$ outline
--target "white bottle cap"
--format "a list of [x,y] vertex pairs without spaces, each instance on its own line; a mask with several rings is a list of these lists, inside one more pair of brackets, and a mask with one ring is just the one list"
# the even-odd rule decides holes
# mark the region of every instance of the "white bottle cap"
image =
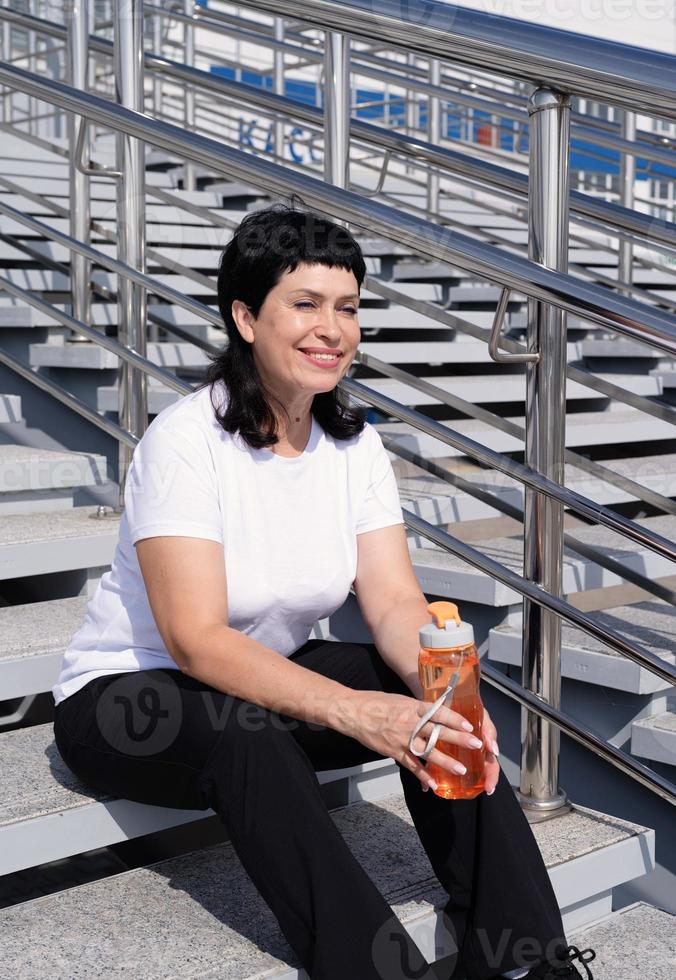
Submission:
[[[456,606],[448,601],[429,604],[428,609],[436,620],[421,627],[419,631],[419,639],[421,647],[436,649],[447,648],[463,647],[474,643],[474,632],[471,624],[460,621]],[[438,621],[445,622],[443,627],[437,625]]]

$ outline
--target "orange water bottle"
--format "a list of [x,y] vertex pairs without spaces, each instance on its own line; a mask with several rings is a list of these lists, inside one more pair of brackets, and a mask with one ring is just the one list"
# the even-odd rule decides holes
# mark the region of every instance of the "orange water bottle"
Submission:
[[[430,603],[427,608],[435,621],[420,628],[419,678],[423,691],[423,701],[436,703],[435,708],[426,713],[434,722],[434,714],[442,704],[458,712],[473,725],[473,735],[481,740],[484,708],[480,696],[480,662],[474,639],[473,627],[468,623],[462,622],[456,605],[445,600]],[[483,791],[485,774],[485,747],[471,748],[438,739],[440,728],[436,725],[425,749],[415,754],[425,758],[434,747],[462,763],[466,768],[465,774],[456,774],[427,761],[427,769],[438,784],[436,795],[448,799],[471,799]]]

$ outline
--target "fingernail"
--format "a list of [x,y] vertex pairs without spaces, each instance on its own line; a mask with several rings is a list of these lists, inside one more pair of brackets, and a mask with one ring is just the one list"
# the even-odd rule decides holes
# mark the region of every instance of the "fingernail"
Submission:
[[462,723],[462,728],[467,731],[471,731],[473,730],[473,726],[469,721],[465,720]]
[[437,790],[438,788],[438,783],[434,780],[430,780],[429,785],[429,787],[433,790]]
[[455,767],[455,771],[459,773],[460,774],[465,774],[467,771],[466,767],[462,764],[460,763],[456,763]]
[[489,796],[493,794],[495,790],[495,788],[494,788],[489,791],[487,791],[487,795]]
[[476,748],[480,748],[484,745],[483,744],[480,739],[477,738],[473,736],[473,737],[468,740],[469,741],[469,745]]
[[429,785],[422,784],[421,783],[423,792],[427,792],[429,789]]
[[497,742],[493,741],[491,743],[493,752],[496,756],[499,755],[499,748]]

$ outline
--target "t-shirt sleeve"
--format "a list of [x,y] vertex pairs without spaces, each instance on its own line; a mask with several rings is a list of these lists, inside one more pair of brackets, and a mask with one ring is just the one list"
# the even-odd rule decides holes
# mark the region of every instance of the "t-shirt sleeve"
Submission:
[[371,427],[370,452],[370,476],[366,495],[361,507],[356,526],[356,534],[404,522],[395,475],[389,458],[377,430]]
[[124,495],[125,513],[132,544],[143,538],[159,536],[184,536],[204,538],[223,543],[223,528],[215,467],[205,435],[195,425],[195,431],[184,431],[167,424],[156,426],[152,423],[135,448],[126,481]]

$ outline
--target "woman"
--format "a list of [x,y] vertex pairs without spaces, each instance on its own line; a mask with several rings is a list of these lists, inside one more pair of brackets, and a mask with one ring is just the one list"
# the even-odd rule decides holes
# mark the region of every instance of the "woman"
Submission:
[[[445,800],[428,791],[432,779],[409,746],[410,733],[426,709],[417,675],[418,627],[431,620],[410,562],[396,483],[378,432],[344,402],[337,388],[359,345],[358,302],[366,267],[359,246],[345,229],[314,214],[274,206],[246,216],[223,253],[217,292],[230,343],[210,364],[204,384],[157,415],[136,448],[128,476],[117,550],[67,651],[55,693],[55,741],[67,765],[91,787],[142,803],[218,812],[240,859],[312,980],[400,980],[436,976],[336,829],[320,794],[315,772],[390,757],[397,762],[408,807],[434,871],[449,895],[446,920],[461,947],[457,975],[479,980],[493,976],[576,977],[554,893],[532,833],[498,761],[495,729],[487,713],[481,729],[487,751],[486,793],[467,801]],[[374,644],[307,640],[313,625],[342,606],[352,584]],[[444,706],[435,714],[447,742],[472,744],[461,715]],[[453,771],[455,762],[435,748],[429,760]],[[413,743],[424,749],[432,729],[431,720]]]

